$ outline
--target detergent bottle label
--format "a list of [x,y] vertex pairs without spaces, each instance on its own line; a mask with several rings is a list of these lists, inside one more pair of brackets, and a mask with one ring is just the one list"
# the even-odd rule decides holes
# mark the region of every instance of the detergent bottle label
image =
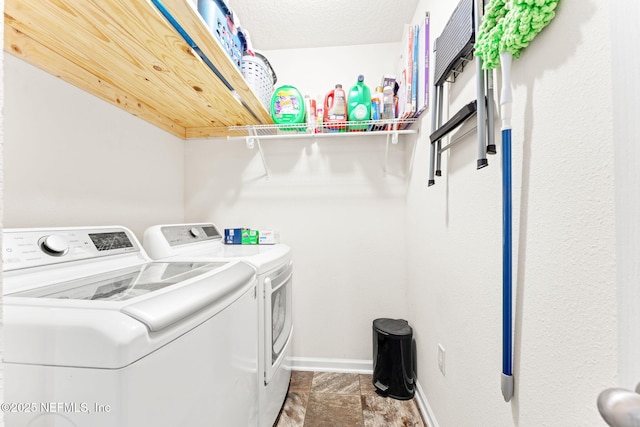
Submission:
[[[362,122],[367,121],[371,119],[371,96],[369,88],[364,83],[364,76],[359,74],[357,83],[353,86],[349,92],[348,99],[348,115],[349,121]],[[348,129],[355,131],[367,130],[368,125],[363,123],[364,124],[351,124]]]
[[358,104],[353,110],[353,119],[358,120],[368,120],[369,118],[368,116],[369,112],[366,106],[362,104]]
[[304,123],[305,119],[305,109],[304,100],[299,91],[292,86],[284,85],[274,91],[271,101],[271,115],[275,124],[293,124]]
[[297,115],[299,111],[298,98],[294,96],[282,95],[275,99],[274,111],[276,116],[281,117],[288,115]]
[[324,105],[324,115],[325,127],[330,131],[342,131],[346,130],[345,126],[347,115],[346,95],[340,84],[337,84],[335,89],[331,91],[326,95]]
[[330,120],[344,120],[346,117],[346,107],[345,109],[346,102],[345,97],[343,92],[336,91],[333,98],[333,103],[329,109],[329,116]]

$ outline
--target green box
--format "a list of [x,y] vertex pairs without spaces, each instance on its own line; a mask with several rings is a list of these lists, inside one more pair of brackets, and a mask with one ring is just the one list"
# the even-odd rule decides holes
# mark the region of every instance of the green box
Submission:
[[258,230],[246,229],[242,229],[242,231],[241,244],[246,245],[253,245],[258,244],[259,240],[259,234]]

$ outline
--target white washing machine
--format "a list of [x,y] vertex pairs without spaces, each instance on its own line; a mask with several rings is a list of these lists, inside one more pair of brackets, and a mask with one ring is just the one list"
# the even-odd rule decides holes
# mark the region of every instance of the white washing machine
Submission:
[[292,319],[292,272],[291,249],[284,244],[264,245],[227,245],[223,243],[222,236],[217,227],[209,222],[196,224],[175,224],[159,225],[148,228],[144,233],[143,244],[146,251],[153,259],[165,259],[198,262],[210,262],[224,260],[243,260],[256,268],[258,280],[258,294],[262,303],[258,303],[259,354],[258,386],[259,404],[259,427],[272,427],[285,400],[291,375],[290,360],[293,328]]
[[213,262],[152,262],[129,229],[114,226],[92,228],[4,229],[3,236],[4,302],[4,416],[8,426],[51,427],[140,427],[211,426],[223,419],[228,426],[257,426],[257,305],[255,268],[243,262],[224,260]]

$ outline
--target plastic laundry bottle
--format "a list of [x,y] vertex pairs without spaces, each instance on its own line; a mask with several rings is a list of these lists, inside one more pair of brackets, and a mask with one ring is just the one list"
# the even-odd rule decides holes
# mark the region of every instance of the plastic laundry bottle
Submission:
[[[297,124],[305,122],[305,106],[304,99],[299,91],[294,87],[287,84],[276,89],[272,95],[271,104],[271,115],[275,124]],[[292,127],[281,127],[285,130],[295,130],[300,128],[297,125]]]
[[356,122],[349,125],[349,130],[356,131],[362,131],[367,129],[369,123],[357,124],[357,122],[363,122],[369,121],[371,117],[371,96],[370,89],[364,83],[364,76],[359,74],[357,83],[350,89],[348,96],[348,118],[350,122]]
[[331,132],[335,132],[339,131],[342,132],[346,131],[347,110],[346,95],[344,90],[341,84],[336,84],[334,89],[325,96],[324,103],[324,126]]
[[371,119],[374,120],[380,120],[382,117],[382,112],[384,100],[383,87],[378,85],[372,95],[371,104],[372,102]]
[[322,133],[324,116],[324,108],[322,102],[322,98],[323,97],[319,96],[317,98],[318,102],[316,106],[316,114],[317,124],[315,128],[315,133]]
[[308,94],[304,96],[305,102],[306,115],[307,131],[309,133],[316,133],[315,131],[317,124],[316,100],[311,98]]
[[[372,94],[371,107],[371,120],[377,121],[382,119],[383,104],[384,100],[383,91],[383,86],[377,86],[375,90]],[[380,125],[372,125],[370,130],[380,130]]]
[[383,90],[383,102],[382,119],[386,120],[390,120],[395,119],[395,111],[394,94],[392,86],[385,86]]

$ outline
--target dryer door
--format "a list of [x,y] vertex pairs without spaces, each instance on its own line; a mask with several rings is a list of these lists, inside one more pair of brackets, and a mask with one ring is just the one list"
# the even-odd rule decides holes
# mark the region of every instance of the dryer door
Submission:
[[292,273],[293,263],[290,261],[286,268],[280,271],[272,276],[265,278],[265,324],[266,332],[265,347],[266,355],[266,373],[265,382],[268,383],[282,363],[291,338],[292,324]]

